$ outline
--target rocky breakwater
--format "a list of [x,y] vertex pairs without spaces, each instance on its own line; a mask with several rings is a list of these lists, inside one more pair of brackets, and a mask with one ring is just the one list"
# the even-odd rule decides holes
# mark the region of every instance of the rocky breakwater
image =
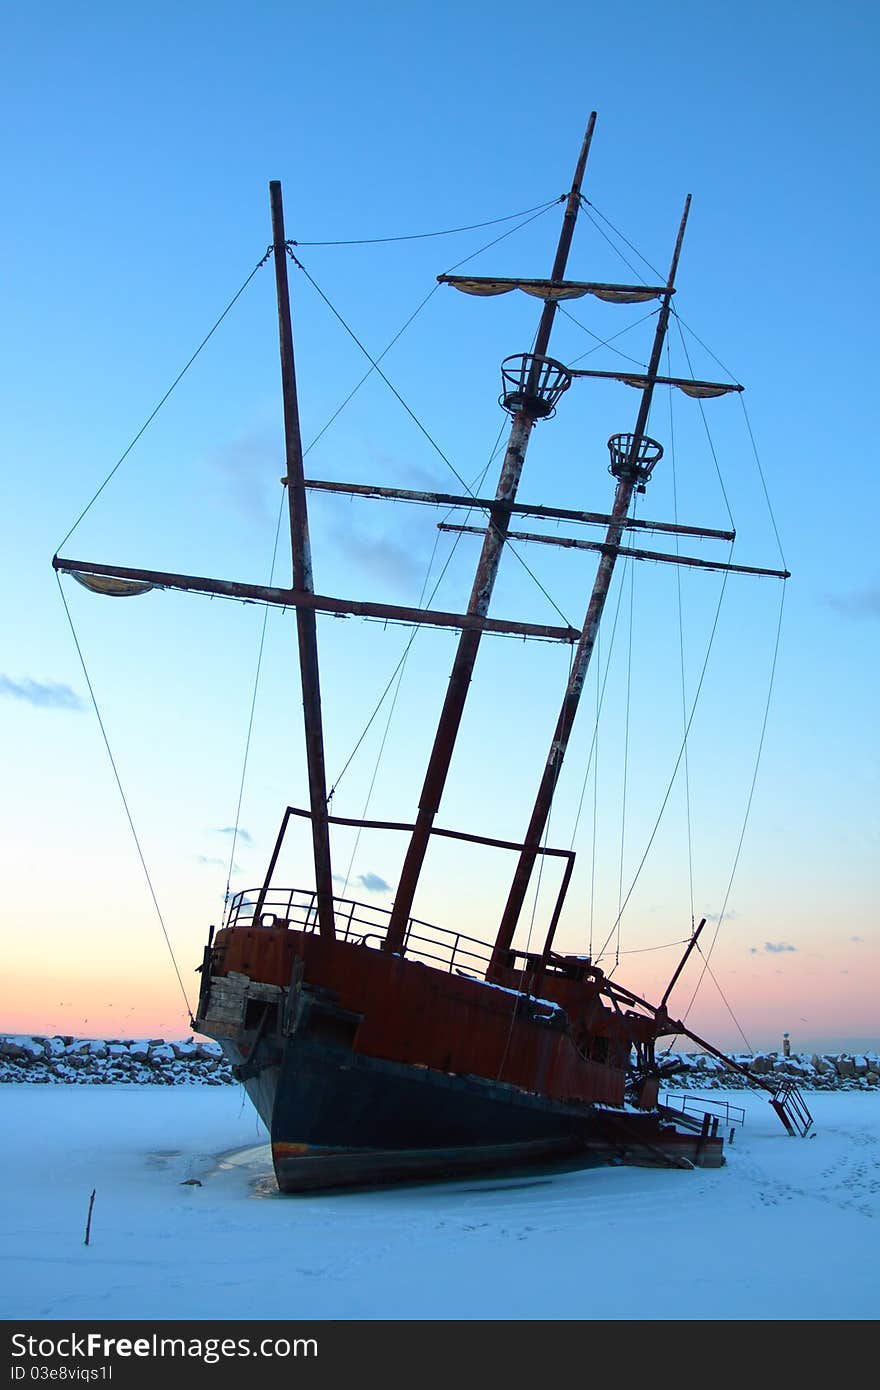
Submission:
[[[180,1041],[103,1039],[99,1040],[62,1036],[0,1035],[0,1082],[23,1082],[47,1084],[105,1084],[128,1083],[176,1085],[196,1084],[225,1085],[235,1081],[217,1043],[192,1037]],[[732,1058],[756,1080],[771,1085],[791,1077],[802,1090],[872,1090],[880,1087],[880,1056],[876,1055],[763,1053],[737,1054]],[[669,1091],[725,1089],[745,1090],[750,1081],[709,1054],[683,1052],[664,1059],[680,1063],[677,1071],[664,1080]]]
[[191,1038],[169,1042],[162,1039],[123,1040],[119,1039],[85,1039],[63,1036],[0,1035],[0,1082],[55,1084],[110,1084],[129,1083],[173,1085],[199,1084],[216,1085],[233,1084],[232,1073],[215,1042]]
[[[787,1054],[771,1052],[753,1054],[733,1054],[732,1058],[759,1082],[772,1085],[791,1079],[801,1090],[871,1090],[880,1086],[880,1057],[876,1054]],[[669,1090],[694,1089],[751,1089],[749,1080],[710,1054],[671,1054],[669,1060],[677,1060],[681,1065],[679,1070],[666,1079]]]

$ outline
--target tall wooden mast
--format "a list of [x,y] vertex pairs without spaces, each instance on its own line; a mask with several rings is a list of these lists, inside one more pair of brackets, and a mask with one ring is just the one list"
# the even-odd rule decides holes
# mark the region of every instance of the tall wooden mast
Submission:
[[[418,806],[418,814],[403,865],[384,948],[391,953],[401,951],[435,816],[441,801],[481,639],[480,630],[463,631],[459,643]],[[467,609],[468,613],[484,617],[487,613],[504,546],[535,416],[528,403],[528,387],[525,402],[514,415],[502,468]],[[595,111],[589,118],[566,207],[551,277],[553,281],[563,280],[580,204],[580,192],[596,119]],[[548,346],[557,304],[552,298],[545,302],[533,351],[529,385],[533,386]]]
[[649,413],[666,333],[676,273],[691,201],[689,194],[686,200],[656,327],[653,347],[634,432],[628,440],[628,457],[618,473],[618,481],[603,553],[598,566],[580,640],[574,656],[568,683],[551,743],[537,797],[500,925],[487,978],[497,974],[511,945],[549,815],[551,805],[595,643],[634,489],[640,480],[640,465]]
[[[274,180],[269,184],[278,311],[286,458],[286,479],[289,508],[294,590],[314,593],[292,334],[281,184]],[[297,606],[296,616],[301,678],[319,929],[322,936],[333,938],[335,934],[319,672],[315,610]]]

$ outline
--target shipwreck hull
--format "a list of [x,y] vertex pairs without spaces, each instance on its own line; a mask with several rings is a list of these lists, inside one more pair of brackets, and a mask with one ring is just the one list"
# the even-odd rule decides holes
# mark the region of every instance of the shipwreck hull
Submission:
[[609,1163],[718,1166],[723,1160],[719,1141],[701,1146],[700,1139],[663,1125],[656,1115],[591,1106],[568,1107],[480,1077],[457,1077],[419,1067],[389,1062],[294,1038],[288,1042],[280,1065],[270,1127],[273,1161],[279,1188],[284,1192],[454,1176],[576,1157],[585,1166]]
[[[278,1187],[285,1193],[464,1175],[566,1159],[584,1167],[608,1162],[661,1166],[718,1166],[724,1162],[719,1138],[680,1132],[654,1109],[641,1110],[623,1103],[624,1072],[619,1065],[599,1065],[575,1047],[559,1006],[344,942],[326,943],[308,932],[251,929],[226,933],[206,956],[199,1028],[217,1039],[269,1130]],[[588,990],[587,983],[562,977],[544,983],[560,995]],[[405,976],[404,998],[419,1001],[418,1021],[399,1006],[401,975]],[[528,1056],[532,1061],[532,1085],[521,1083],[521,1068],[509,1060]],[[435,1065],[432,1038],[445,1037],[444,1066]],[[285,987],[274,982],[286,974],[291,982]]]

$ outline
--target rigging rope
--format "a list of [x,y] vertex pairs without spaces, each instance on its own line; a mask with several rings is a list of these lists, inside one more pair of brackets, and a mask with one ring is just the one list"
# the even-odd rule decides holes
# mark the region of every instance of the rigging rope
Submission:
[[385,237],[344,240],[314,241],[291,241],[289,245],[312,247],[374,245],[442,237],[496,225],[532,214],[539,214],[567,200],[568,194],[562,194],[542,204],[522,211],[475,224],[438,231]]
[[[406,665],[413,645],[420,631],[420,627],[415,627],[408,641],[405,649],[390,679],[342,771],[334,784],[332,794],[351,762],[396,678],[397,684],[387,718],[366,798],[361,813],[361,820],[366,819],[402,685]],[[432,602],[444,578],[461,539],[459,534],[454,540],[449,553],[427,602]],[[442,533],[438,530],[418,600],[420,606],[425,595]],[[359,826],[347,869],[343,894],[347,887],[361,839],[362,827]],[[492,461],[498,438],[477,484],[482,481]],[[499,431],[499,439],[503,430]]]
[[[240,818],[255,711],[270,605],[266,604],[264,609],[247,731],[237,805],[234,822],[233,835],[224,900],[223,917],[224,922],[229,903],[231,878],[234,869],[234,857],[239,832]],[[286,494],[282,493],[275,533],[269,579],[268,583],[271,588],[274,576],[280,532]]]
[[[615,957],[615,965],[619,963],[622,909],[623,876],[626,816],[631,695],[632,640],[633,634],[635,561],[627,557],[630,582],[626,696],[625,711],[624,749],[620,849],[618,897],[618,912]],[[635,504],[632,515],[635,516]]]
[[161,409],[245,290],[258,271],[271,257],[273,250],[271,245],[227,305],[147,419],[138,431],[67,533],[56,547],[56,555],[74,532]]
[[[697,401],[707,437],[732,530],[736,529],[728,497],[721,472],[714,444],[702,400]],[[673,308],[673,311],[682,345],[691,375],[693,377],[693,368],[680,322]]]
[[[541,885],[546,858],[546,854],[540,854],[537,879],[535,888],[523,962],[516,991],[521,994],[529,963],[528,958],[540,894]],[[496,1081],[500,1081],[506,1062],[518,1013],[519,1000],[514,1000],[504,1048],[496,1076]],[[554,796],[561,769],[561,761],[557,759],[553,786],[547,815],[541,839],[541,845],[545,850],[548,843]],[[574,651],[572,647],[569,654],[569,667],[567,685],[570,681],[574,662]]]
[[[600,346],[610,347],[615,341],[650,319],[657,317],[660,311],[656,309],[652,309],[634,322],[606,339],[600,339],[596,346],[570,360],[568,366],[573,367],[598,351]],[[574,319],[578,326],[584,327],[578,320]],[[563,313],[569,313],[560,304]],[[638,365],[644,369],[644,365],[639,361]],[[628,359],[635,362],[637,359]]]
[[[294,263],[306,277],[316,292],[375,369],[421,432],[448,467],[469,496],[474,497],[473,491],[434,438],[416,415],[364,345],[309,272],[288,246],[288,253]],[[507,548],[515,557],[566,625],[572,627],[573,625],[542,584],[515,547],[507,540]],[[490,520],[488,524],[494,527],[495,523]]]
[[[353,760],[399,673],[402,681],[403,669],[420,628],[415,626],[403,652],[375,707],[340,772],[332,784],[328,800],[328,804]],[[446,574],[461,539],[460,533],[455,538],[436,582],[427,600],[429,604],[433,601]],[[416,606],[422,606],[442,533],[438,529]],[[474,484],[476,488],[481,485],[493,460],[504,428],[502,423],[486,465]],[[396,693],[385,734],[387,738],[391,715],[397,698]],[[365,819],[370,797],[362,813]],[[472,514],[468,510],[466,519]],[[452,509],[445,516],[452,515]]]
[[620,250],[617,246],[599,225],[591,213],[591,205],[581,193],[580,198],[581,204],[590,222],[611,247],[616,254],[642,283],[646,283],[644,277]]
[[[646,861],[664,813],[683,756],[692,722],[695,714],[713,645],[727,583],[729,572],[725,570],[706,653],[688,721],[667,789],[646,847],[623,903],[622,911],[625,910]],[[615,920],[596,959],[601,959],[615,933],[618,924]],[[728,564],[733,551],[733,542],[728,553]]]
[[717,978],[708,963],[708,957],[704,956],[698,943],[696,949],[704,961],[704,971],[708,973],[724,1003],[732,1020],[744,1042],[749,1053],[754,1053],[754,1049],[742,1028]]
[[[716,944],[728,903],[740,857],[752,806],[757,781],[773,692],[782,625],[786,588],[783,583],[771,665],[769,685],[764,711],[757,752],[741,832],[721,910],[709,950],[705,955],[706,967]],[[698,980],[684,1017],[686,1019],[694,1002],[705,972],[705,968]]]
[[[604,339],[596,334],[578,319],[560,303],[556,307],[561,313],[591,337],[597,343],[597,348],[591,351],[597,351],[599,346],[608,346],[614,352],[628,362],[639,367],[643,371],[647,370],[645,363],[631,356],[612,346],[612,339]],[[582,360],[587,354],[583,354],[574,361]],[[652,317],[656,311],[651,314],[644,317]],[[616,334],[615,338],[622,334]]]
[[58,587],[88,690],[98,721],[101,733],[138,855],[146,880],[150,894],[171,959],[174,970],[186,1008],[190,1025],[195,1028],[195,1021],[174,953],[164,919],[144,856],[105,727],[72,618],[61,583],[60,574],[56,571]]
[[[599,745],[598,741],[599,721],[601,705],[600,694],[600,653],[599,630],[597,630],[595,647],[597,660],[596,675],[596,719],[594,735],[595,757],[591,860],[589,935],[588,951],[591,961],[593,954],[595,898],[596,855],[598,812]],[[578,818],[580,813],[580,805],[578,806]]]
[[[690,909],[691,931],[693,932],[695,924],[692,829],[688,750],[685,742],[684,766]],[[682,716],[682,729],[686,728],[687,714],[684,648],[682,591],[680,566],[675,566],[679,636],[680,676]],[[670,454],[672,477],[674,521],[677,526],[679,520],[674,422],[674,393],[670,387],[668,394],[669,401]],[[670,344],[667,338],[667,374],[672,376]],[[680,554],[680,538],[676,532],[674,539],[676,555]]]
[[612,230],[642,261],[651,271],[655,275],[665,284],[664,273],[657,269],[619,229],[600,211],[596,205],[581,195],[581,200],[583,204],[605,222]]

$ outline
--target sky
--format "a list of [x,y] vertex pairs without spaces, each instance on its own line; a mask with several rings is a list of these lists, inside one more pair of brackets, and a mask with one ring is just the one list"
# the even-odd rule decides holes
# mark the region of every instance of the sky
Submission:
[[[476,1176],[462,1181],[278,1197],[265,1130],[236,1086],[6,1086],[3,1100],[11,1123],[0,1156],[7,1256],[0,1269],[0,1316],[7,1320],[220,1320],[245,1337],[251,1320],[366,1319],[615,1320],[632,1324],[632,1250],[662,1251],[662,1267],[639,1296],[639,1316],[650,1321],[850,1321],[876,1318],[876,1156],[880,1132],[880,1097],[862,1092],[807,1093],[815,1128],[809,1140],[787,1136],[763,1094],[717,1091],[743,1119],[721,1169],[670,1170],[608,1165],[580,1170]],[[584,1278],[585,1233],[602,1277]],[[96,1191],[88,1248],[82,1241],[91,1190]],[[55,1159],[58,1132],[65,1134],[65,1164]],[[330,1355],[336,1328],[318,1346]]]
[[[260,608],[171,593],[102,601],[65,579],[63,591],[153,889],[148,888],[50,562],[57,549],[71,557],[264,583],[270,578],[284,464],[273,276],[264,265],[81,521],[76,521],[268,246],[268,180],[283,181],[287,235],[299,242],[291,284],[301,415],[311,477],[450,491],[498,477],[500,360],[530,346],[540,306],[523,295],[478,301],[435,286],[435,276],[466,259],[475,274],[549,274],[561,210],[530,214],[567,190],[589,111],[599,113],[569,270],[572,278],[629,281],[668,265],[685,195],[693,194],[666,361],[672,374],[735,378],[747,392],[706,405],[657,393],[649,427],[666,448],[638,514],[737,530],[736,562],[790,569],[774,670],[780,583],[676,569],[621,563],[549,829],[549,842],[579,855],[558,945],[594,955],[637,993],[661,995],[692,924],[705,915],[710,974],[693,961],[671,1000],[695,1030],[729,1048],[773,1046],[787,1030],[798,1048],[877,1046],[878,746],[874,727],[880,612],[872,403],[876,393],[875,6],[854,4],[631,5],[623,12],[562,2],[538,35],[533,6],[491,1],[478,7],[201,5],[15,7],[6,14],[2,93],[6,130],[4,260],[2,718],[7,993],[0,1029],[96,1035],[184,1034],[207,926],[221,918],[236,823],[232,891],[259,885],[284,807],[307,801],[292,616],[268,616],[240,813],[237,805],[264,618]],[[390,695],[358,742],[410,639],[406,629],[322,617],[319,632],[328,767],[337,815],[411,821],[455,647],[449,633],[416,637],[389,723]],[[569,668],[567,647],[484,639],[438,825],[514,840],[522,838]],[[324,497],[310,501],[317,589],[413,605],[427,582],[441,608],[465,606],[479,542],[437,533],[441,512]],[[638,398],[626,386],[576,382],[531,440],[519,500],[604,511],[612,501],[605,440],[633,426]],[[512,869],[509,855],[432,847],[416,905],[417,915],[491,939]],[[582,621],[594,569],[588,554],[524,544],[502,566],[492,613],[539,622]],[[566,362],[612,370],[648,360],[652,327],[643,310],[579,300],[558,316],[550,351]],[[405,845],[400,836],[343,833],[332,842],[340,890],[388,907]],[[381,365],[412,416],[374,372],[323,432],[369,366],[326,300],[374,355],[421,309]],[[558,881],[548,867],[524,920],[522,942],[541,939]],[[309,882],[307,842],[293,831],[276,882]],[[682,739],[682,683],[687,711],[700,689],[683,762],[666,798]],[[454,235],[367,245],[316,245],[464,228]],[[289,582],[285,522],[273,574]],[[590,760],[599,674],[604,685],[595,759]],[[727,548],[697,541],[688,553],[727,559]]]

